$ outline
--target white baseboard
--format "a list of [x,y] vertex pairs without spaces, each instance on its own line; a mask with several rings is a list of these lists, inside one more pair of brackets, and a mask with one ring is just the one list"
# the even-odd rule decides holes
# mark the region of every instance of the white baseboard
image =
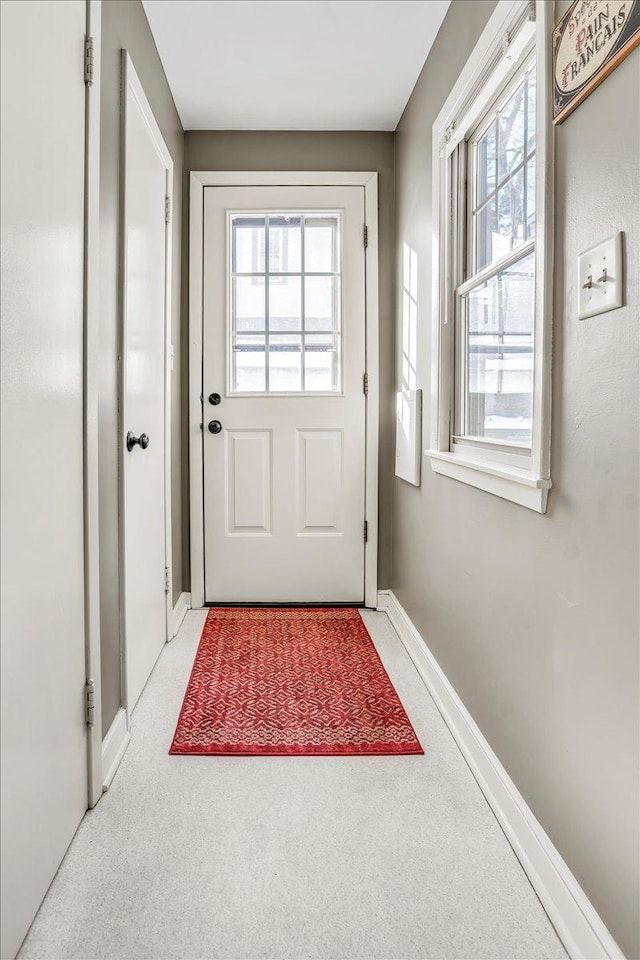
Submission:
[[523,867],[534,889],[572,960],[624,960],[624,956],[576,879],[535,817],[438,664],[425,642],[392,591],[379,591],[378,596],[378,609],[386,613],[408,652]]
[[171,615],[169,627],[169,638],[172,639],[176,636],[187,612],[191,607],[191,594],[183,591],[178,598]]
[[122,706],[115,717],[106,736],[103,741],[102,750],[103,793],[109,789],[119,765],[130,741],[130,736],[126,711]]

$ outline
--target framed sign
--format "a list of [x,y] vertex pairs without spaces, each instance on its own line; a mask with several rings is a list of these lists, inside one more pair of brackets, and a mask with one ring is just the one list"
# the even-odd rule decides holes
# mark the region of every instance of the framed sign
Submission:
[[575,0],[557,24],[553,33],[553,60],[554,76],[553,123],[560,123],[603,81],[640,41],[640,0]]

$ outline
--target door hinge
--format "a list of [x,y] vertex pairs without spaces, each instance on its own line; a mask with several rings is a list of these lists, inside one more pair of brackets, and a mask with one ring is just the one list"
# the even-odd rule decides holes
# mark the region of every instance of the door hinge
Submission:
[[368,521],[365,520],[364,522],[363,535],[365,544],[368,540]]
[[93,726],[95,722],[95,685],[93,679],[87,679],[85,686],[85,721],[88,726]]
[[165,223],[169,224],[171,219],[171,198],[167,195],[165,198]]
[[84,50],[84,82],[86,86],[92,86],[94,78],[94,66],[95,54],[94,41],[93,37],[89,36],[85,37]]
[[170,590],[170,571],[168,566],[165,566],[165,595],[168,595]]
[[368,397],[369,391],[369,379],[368,374],[366,371],[363,375],[363,392],[366,398]]
[[366,249],[368,246],[368,229],[367,225],[364,225],[363,230],[363,244]]

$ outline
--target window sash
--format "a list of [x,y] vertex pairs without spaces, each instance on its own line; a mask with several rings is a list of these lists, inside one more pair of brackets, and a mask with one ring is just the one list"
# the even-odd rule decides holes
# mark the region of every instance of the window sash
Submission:
[[[531,452],[532,441],[503,440],[468,432],[467,426],[471,420],[469,402],[470,395],[469,378],[469,362],[470,352],[468,348],[469,339],[467,298],[459,298],[456,319],[456,337],[455,350],[456,362],[454,376],[454,413],[451,438],[453,444],[463,441],[486,446],[490,449],[499,448]],[[494,348],[493,352],[504,355],[509,353],[509,347],[518,345],[501,342],[488,345]],[[497,339],[503,337],[514,339],[520,336],[531,336],[525,332],[521,333],[513,332],[490,334]],[[535,351],[532,343],[532,354],[531,372],[532,385],[535,372]],[[504,376],[514,372],[513,371],[501,371]]]
[[[470,133],[461,140],[449,156],[449,184],[448,199],[451,215],[452,298],[451,307],[453,326],[452,362],[453,366],[450,449],[469,444],[481,457],[483,449],[494,454],[502,451],[509,460],[512,453],[518,458],[532,454],[533,428],[530,442],[522,443],[478,436],[466,431],[469,420],[469,390],[468,307],[470,294],[512,266],[532,255],[536,263],[536,236],[532,237],[479,270],[475,270],[477,237],[477,214],[493,197],[497,199],[500,189],[529,164],[536,155],[536,144],[528,150],[528,124],[523,132],[524,144],[522,161],[500,180],[498,170],[499,137],[496,136],[496,174],[492,192],[479,204],[477,200],[478,190],[477,148],[479,143],[498,117],[501,111],[529,75],[536,62],[535,52],[529,48],[485,108]],[[531,372],[532,420],[535,410],[533,394],[535,387],[536,326],[534,309],[532,340],[533,365]],[[526,191],[526,172],[523,176],[523,191]],[[525,110],[528,110],[528,99],[525,94]],[[534,294],[537,281],[534,273]],[[464,200],[460,203],[461,190]],[[527,218],[523,222],[525,232]]]
[[[452,445],[464,440],[489,445],[489,449],[497,448],[531,452],[533,439],[528,443],[495,439],[468,433],[465,426],[469,423],[469,352],[468,348],[469,332],[468,326],[469,296],[473,291],[483,286],[485,282],[512,266],[533,255],[535,264],[535,241],[531,241],[524,249],[520,248],[487,277],[474,277],[464,284],[464,292],[456,292],[454,308],[454,375],[453,380],[454,392],[451,441]],[[535,303],[534,306],[534,322],[532,334],[532,349],[531,388],[533,408],[533,392],[535,381]],[[535,268],[534,270],[534,297],[535,295]],[[500,345],[496,344],[496,350],[500,350]],[[514,332],[508,336],[517,336]]]
[[[522,161],[500,179],[498,175],[498,163],[499,138],[496,134],[496,160],[495,181],[492,192],[478,203],[477,162],[477,153],[479,144],[489,129],[496,121],[503,109],[536,65],[535,49],[529,47],[492,99],[486,103],[479,120],[465,138],[467,171],[466,222],[460,225],[465,232],[465,280],[470,280],[483,271],[494,266],[493,262],[478,270],[475,266],[477,259],[477,240],[476,217],[495,197],[496,203],[501,189],[521,172],[523,177],[523,196],[527,197],[527,167],[536,154],[536,141],[530,150],[528,145],[529,123],[526,124],[524,148]],[[525,95],[525,113],[528,121],[528,96]],[[512,250],[505,255],[505,259],[516,250]],[[525,232],[527,218],[524,221]]]

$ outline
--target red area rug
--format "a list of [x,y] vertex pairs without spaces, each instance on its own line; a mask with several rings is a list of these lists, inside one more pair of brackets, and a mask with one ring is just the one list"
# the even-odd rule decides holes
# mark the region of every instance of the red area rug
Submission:
[[241,755],[345,755],[420,754],[424,753],[358,612],[354,609],[214,608],[208,613],[170,750],[170,754]]

